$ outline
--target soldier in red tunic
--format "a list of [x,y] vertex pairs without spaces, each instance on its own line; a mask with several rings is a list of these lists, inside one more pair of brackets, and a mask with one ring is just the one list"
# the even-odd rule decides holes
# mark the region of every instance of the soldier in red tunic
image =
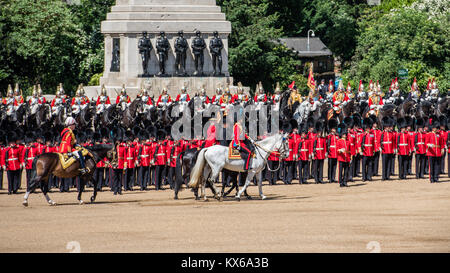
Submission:
[[7,172],[8,186],[8,194],[17,194],[17,192],[20,187],[20,181],[21,173],[23,168],[22,153],[21,148],[15,143],[18,139],[16,133],[13,131],[8,132],[8,138],[9,146],[5,148],[3,153],[4,157],[3,161],[5,165],[4,166]]
[[79,170],[81,174],[82,175],[88,172],[88,170],[86,169],[84,157],[81,152],[82,151],[77,151],[73,149],[74,145],[78,146],[80,145],[75,143],[77,143],[74,133],[73,135],[73,130],[74,130],[76,126],[76,122],[74,118],[70,117],[68,117],[65,122],[66,127],[61,133],[61,141],[59,153],[66,154],[69,156],[74,156],[79,160],[81,167]]
[[338,124],[337,120],[335,119],[330,119],[328,122],[328,127],[330,131],[330,133],[327,137],[327,143],[326,143],[328,158],[328,179],[329,183],[333,183],[336,182],[335,178],[336,174],[337,162],[337,142],[339,138],[336,132]]
[[372,121],[369,117],[363,120],[363,127],[365,131],[362,135],[361,148],[360,154],[362,157],[362,177],[363,181],[372,181],[372,176],[374,155],[375,141],[375,136],[372,130]]
[[244,170],[248,170],[250,167],[250,161],[252,153],[254,150],[254,148],[250,141],[250,139],[248,136],[244,131],[242,125],[242,119],[241,119],[234,125],[233,132],[233,138],[232,142],[233,147],[238,148],[241,154],[241,156],[244,161]]
[[157,133],[158,142],[155,148],[154,156],[153,158],[155,166],[154,176],[153,178],[153,182],[155,185],[156,190],[159,190],[162,184],[163,177],[163,173],[167,159],[166,158],[166,149],[164,143],[164,139],[167,133],[163,130],[159,130]]
[[389,180],[392,173],[392,161],[395,160],[396,148],[396,140],[395,135],[393,131],[394,123],[395,122],[388,117],[384,117],[382,123],[383,121],[383,131],[381,134],[381,141],[382,163],[382,180]]
[[150,156],[152,147],[152,144],[150,140],[150,136],[146,133],[141,133],[139,137],[139,138],[143,143],[140,145],[138,153],[139,166],[138,169],[138,183],[140,186],[140,190],[143,191],[147,190],[147,186],[150,180],[150,166],[151,160]]
[[426,135],[425,142],[427,148],[427,152],[426,154],[429,158],[428,162],[430,182],[434,183],[438,182],[439,178],[440,170],[440,163],[442,154],[445,147],[445,143],[442,137],[439,132],[440,125],[439,121],[436,120],[432,122],[432,131]]
[[3,189],[3,173],[5,168],[6,168],[4,160],[4,154],[6,139],[6,133],[4,136],[3,132],[0,132],[0,189]]
[[301,138],[298,144],[298,168],[299,184],[306,184],[307,182],[309,172],[308,169],[309,163],[311,160],[311,156],[310,151],[312,151],[311,142],[308,138],[307,136],[308,130],[307,126],[302,126],[301,137]]
[[378,176],[379,162],[380,155],[381,149],[381,131],[378,127],[377,121],[377,117],[373,115],[369,117],[372,119],[372,133],[374,136],[374,151],[373,164],[373,168],[372,175],[374,176]]
[[292,125],[292,132],[289,136],[288,139],[289,155],[284,160],[284,172],[283,179],[285,184],[291,184],[293,179],[294,179],[296,166],[297,166],[298,156],[298,144],[300,140],[300,136],[298,133],[298,126],[296,121],[293,127]]
[[34,159],[38,154],[38,148],[35,142],[34,141],[35,137],[34,134],[30,133],[25,136],[25,141],[26,145],[24,149],[23,163],[24,162],[25,163],[26,175],[27,191],[29,191],[29,184],[31,180],[31,176],[33,171],[32,164]]
[[[440,128],[440,132],[441,136],[443,139],[444,143],[447,143],[448,137],[446,127],[447,123],[447,119],[446,116],[439,116]],[[446,151],[447,149],[445,148],[441,157],[441,161],[440,168],[441,168],[440,173],[443,174],[445,173],[445,161]]]
[[426,134],[424,131],[425,122],[422,118],[418,118],[416,122],[417,132],[414,136],[414,144],[413,149],[415,153],[415,163],[416,177],[417,179],[424,178],[425,170],[427,167],[425,163],[426,163],[426,151],[425,140]]
[[324,134],[324,127],[322,123],[317,121],[316,126],[316,131],[317,135],[315,137],[313,141],[313,161],[314,159],[313,167],[315,180],[316,184],[319,183],[323,184],[323,169],[325,158],[327,157],[326,142],[326,138]]
[[112,166],[113,175],[113,179],[112,188],[114,195],[120,194],[121,196],[122,192],[122,185],[124,185],[123,181],[124,173],[126,169],[127,165],[126,159],[126,148],[127,150],[126,144],[121,140],[123,140],[122,136],[118,136],[115,143],[116,147],[117,155],[117,160],[118,158],[117,164]]
[[410,141],[410,137],[408,132],[406,130],[407,124],[405,119],[403,118],[399,118],[398,122],[398,126],[400,129],[400,133],[396,135],[398,136],[396,138],[399,163],[398,161],[399,171],[399,179],[406,179],[408,167],[408,158],[411,153]]
[[347,127],[344,123],[340,123],[337,130],[339,137],[337,144],[337,150],[339,166],[339,175],[338,173],[340,187],[348,187],[347,183],[349,180],[349,166],[352,157],[350,149],[350,145],[351,141],[347,136],[348,130],[347,132]]

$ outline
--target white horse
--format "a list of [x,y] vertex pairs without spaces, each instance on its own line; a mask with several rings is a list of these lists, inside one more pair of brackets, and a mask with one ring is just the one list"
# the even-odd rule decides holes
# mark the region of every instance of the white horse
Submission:
[[[202,188],[201,194],[206,202],[207,200],[205,193],[206,179],[208,179],[215,189],[214,182],[223,168],[231,171],[238,172],[246,172],[244,169],[244,160],[240,159],[229,159],[229,148],[225,146],[215,145],[201,150],[198,155],[198,157],[195,165],[191,172],[189,187],[196,188],[201,184]],[[265,139],[254,143],[255,147],[255,153],[256,157],[252,159],[244,187],[236,194],[236,199],[240,200],[241,194],[245,191],[255,175],[259,174],[265,167],[267,163],[267,159],[272,152],[278,151],[280,154],[280,160],[288,155],[285,154],[289,152],[288,143],[286,139],[289,134],[276,134]],[[261,199],[265,199],[262,190],[262,179],[258,179],[259,192]],[[204,163],[208,163],[206,167]],[[220,191],[216,190],[216,194]]]

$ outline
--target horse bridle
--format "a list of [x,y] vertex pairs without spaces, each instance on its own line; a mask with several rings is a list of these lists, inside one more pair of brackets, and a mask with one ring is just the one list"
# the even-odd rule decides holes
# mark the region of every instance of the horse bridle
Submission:
[[278,167],[274,170],[271,170],[268,164],[267,165],[267,169],[272,172],[275,172],[279,170],[280,168],[282,159],[286,158],[285,157],[284,155],[285,149],[284,150],[285,142],[284,144],[284,139],[283,137],[283,142],[282,146],[283,150],[281,151],[276,151],[279,149],[273,150],[269,150],[265,148],[254,142],[254,144],[257,148],[258,147],[270,155],[271,154],[275,152],[279,153],[280,154]]

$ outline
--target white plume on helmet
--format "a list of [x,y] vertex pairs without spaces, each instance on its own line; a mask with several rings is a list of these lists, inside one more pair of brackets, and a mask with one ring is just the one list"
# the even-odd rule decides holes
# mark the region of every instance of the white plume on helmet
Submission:
[[68,117],[65,121],[65,125],[67,126],[76,125],[76,120],[72,117]]

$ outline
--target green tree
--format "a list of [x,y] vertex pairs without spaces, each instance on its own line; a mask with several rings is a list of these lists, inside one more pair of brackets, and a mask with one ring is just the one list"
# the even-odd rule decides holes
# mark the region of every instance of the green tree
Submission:
[[44,90],[55,90],[59,82],[63,83],[66,90],[70,91],[76,86],[79,72],[79,64],[83,58],[82,45],[84,40],[83,31],[74,21],[72,14],[64,2],[56,0],[37,0],[33,1],[23,0],[10,1],[6,0],[0,0],[0,26],[1,30],[0,39],[0,68],[0,90],[5,90],[8,83],[18,82],[23,90],[29,90],[31,85],[40,83]]
[[356,50],[349,76],[354,79],[361,79],[366,82],[372,79],[379,79],[382,86],[387,88],[393,78],[398,77],[397,73],[398,69],[405,68],[409,70],[408,80],[399,80],[400,88],[408,91],[415,76],[421,89],[424,88],[429,77],[436,77],[439,81],[441,91],[446,90],[450,87],[450,79],[444,75],[450,74],[446,71],[450,58],[450,49],[448,21],[439,19],[435,20],[429,20],[429,13],[406,7],[386,14],[379,18],[359,36]]

